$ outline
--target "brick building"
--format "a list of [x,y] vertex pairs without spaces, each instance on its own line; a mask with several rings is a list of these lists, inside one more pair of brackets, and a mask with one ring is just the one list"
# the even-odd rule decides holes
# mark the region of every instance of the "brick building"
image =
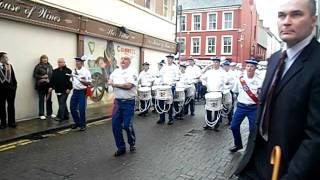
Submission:
[[203,0],[199,1],[189,0],[179,0],[179,5],[182,5],[182,12],[178,19],[177,27],[178,26],[177,38],[179,42],[180,54],[180,59],[184,59],[189,56],[192,56],[200,60],[206,60],[213,56],[223,56],[231,59],[235,62],[241,62],[251,57],[255,57],[259,52],[259,56],[264,53],[262,49],[258,47],[257,41],[258,17],[254,0]]

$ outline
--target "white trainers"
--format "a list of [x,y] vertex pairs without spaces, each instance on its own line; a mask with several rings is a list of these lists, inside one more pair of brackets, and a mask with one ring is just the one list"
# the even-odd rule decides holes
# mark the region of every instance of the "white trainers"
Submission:
[[55,118],[56,116],[57,115],[53,114],[52,113],[51,118]]
[[40,116],[41,121],[42,120],[45,120],[47,118],[44,116]]

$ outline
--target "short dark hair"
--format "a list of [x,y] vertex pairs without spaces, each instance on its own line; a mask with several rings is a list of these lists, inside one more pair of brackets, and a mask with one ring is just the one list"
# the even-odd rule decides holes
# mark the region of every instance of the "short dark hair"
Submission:
[[0,52],[0,60],[4,55],[8,54],[5,52]]
[[48,56],[46,55],[41,55],[39,60],[40,60],[41,63],[42,61],[42,59],[48,59]]
[[308,2],[310,10],[311,15],[314,16],[316,15],[316,4],[315,0],[308,0]]

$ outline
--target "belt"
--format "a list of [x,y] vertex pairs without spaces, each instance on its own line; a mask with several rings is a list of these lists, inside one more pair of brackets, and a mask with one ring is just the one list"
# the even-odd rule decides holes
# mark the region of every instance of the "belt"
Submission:
[[136,99],[124,99],[116,98],[117,101],[125,102],[126,101],[132,101]]
[[248,107],[257,106],[257,104],[246,104],[238,102],[238,104],[244,106]]

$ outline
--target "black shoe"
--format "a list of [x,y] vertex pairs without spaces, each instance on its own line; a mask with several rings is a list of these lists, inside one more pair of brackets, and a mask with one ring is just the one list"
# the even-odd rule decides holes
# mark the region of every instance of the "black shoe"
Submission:
[[169,120],[167,124],[170,125],[174,124],[173,120]]
[[213,128],[207,125],[205,126],[203,126],[204,131],[205,130],[209,130]]
[[146,115],[146,113],[144,112],[140,113],[139,112],[138,116],[141,116],[145,117]]
[[8,126],[5,125],[0,125],[0,129],[4,129]]
[[193,113],[191,113],[191,116],[195,116],[195,114]]
[[243,148],[243,146],[235,146],[229,149],[229,151],[233,153],[234,153]]
[[217,129],[219,128],[215,126],[213,129],[215,132],[219,132],[221,130]]
[[15,123],[13,124],[8,125],[8,127],[12,128],[16,128],[17,126]]
[[86,127],[80,127],[79,131],[85,131],[86,129]]
[[114,154],[115,158],[116,157],[120,156],[126,153],[126,150],[117,150]]
[[159,120],[155,123],[160,124],[164,124],[165,121]]
[[79,126],[77,124],[73,124],[71,127],[71,129],[77,129]]
[[136,150],[136,146],[132,145],[134,146],[130,146],[130,152],[135,152]]

